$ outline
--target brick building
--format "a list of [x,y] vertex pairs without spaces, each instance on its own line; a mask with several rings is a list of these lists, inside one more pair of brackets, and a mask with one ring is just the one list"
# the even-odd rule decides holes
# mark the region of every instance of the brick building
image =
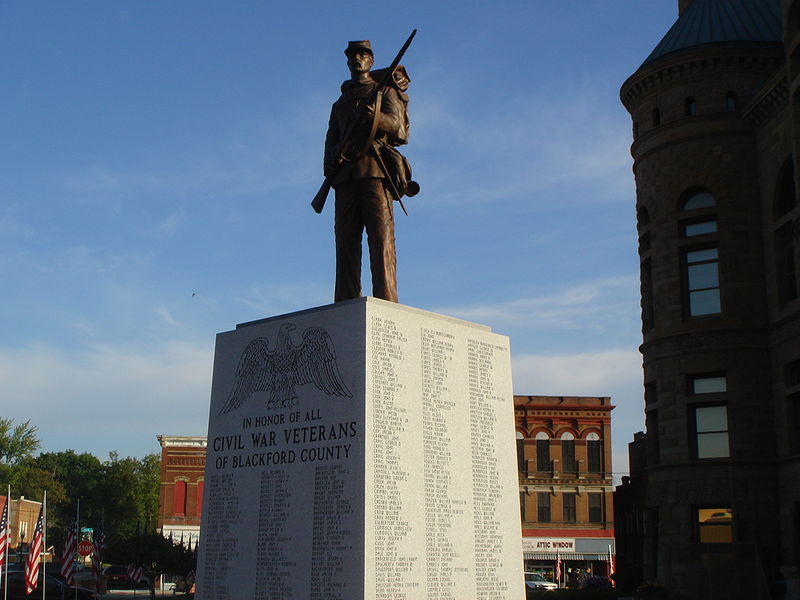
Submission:
[[[17,551],[27,552],[27,545],[31,540],[42,505],[41,502],[29,500],[23,496],[17,499],[11,498],[9,505],[9,529],[10,535],[9,552],[14,554],[11,560],[24,560],[24,556],[17,556]],[[6,501],[6,495],[0,495],[0,513]]]
[[797,274],[800,225],[795,189],[800,133],[800,0],[679,0],[677,21],[621,90],[621,100],[632,116],[640,266],[646,430],[631,443],[631,476],[617,489],[619,568],[631,578],[659,582],[671,589],[671,598],[766,598],[788,587],[790,597],[798,597],[797,572],[800,554],[800,303]]
[[165,537],[171,536],[176,541],[183,540],[185,544],[195,544],[199,538],[202,509],[203,486],[206,451],[206,436],[189,437],[160,435],[158,439],[162,449],[161,458],[160,495],[158,528]]
[[613,491],[610,430],[612,405],[607,397],[514,396],[525,572],[537,572],[552,580],[557,555],[561,558],[565,572],[588,571],[596,575],[606,575],[608,552],[614,552]]

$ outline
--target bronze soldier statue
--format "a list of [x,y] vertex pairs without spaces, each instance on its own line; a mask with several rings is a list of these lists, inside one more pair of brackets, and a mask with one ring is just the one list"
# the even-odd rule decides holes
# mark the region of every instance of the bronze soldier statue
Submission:
[[404,93],[410,79],[399,61],[413,38],[414,32],[389,68],[371,72],[374,60],[370,41],[350,41],[345,51],[351,78],[342,84],[340,98],[333,104],[325,144],[324,167],[325,183],[312,204],[319,213],[330,186],[335,189],[336,284],[334,301],[341,301],[361,296],[361,276],[362,236],[366,228],[374,296],[397,303],[396,258],[393,213],[393,201],[416,194],[420,188],[411,179],[410,166],[395,147],[407,143],[409,127],[406,107],[409,97]]

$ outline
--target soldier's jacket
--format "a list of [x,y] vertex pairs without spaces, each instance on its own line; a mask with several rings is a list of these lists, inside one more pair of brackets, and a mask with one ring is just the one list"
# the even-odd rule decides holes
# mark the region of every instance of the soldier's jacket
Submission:
[[[352,179],[369,178],[383,178],[383,173],[373,157],[367,153],[354,161],[344,163],[337,169],[336,161],[339,155],[342,138],[350,132],[353,125],[363,110],[362,106],[369,98],[372,91],[377,84],[373,79],[365,84],[348,80],[341,85],[342,94],[332,107],[325,144],[324,170],[326,176],[335,175],[331,183],[334,186]],[[406,108],[409,96],[391,86],[387,86],[383,95],[379,125],[375,138],[378,144],[386,146],[397,146],[407,143],[409,126]]]

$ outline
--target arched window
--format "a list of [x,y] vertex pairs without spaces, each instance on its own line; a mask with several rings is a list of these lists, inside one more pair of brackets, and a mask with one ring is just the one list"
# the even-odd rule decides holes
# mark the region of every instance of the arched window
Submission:
[[560,437],[561,441],[562,459],[562,471],[573,473],[577,471],[577,465],[575,459],[575,436],[570,432],[564,432]]
[[587,469],[589,473],[600,473],[602,470],[602,442],[599,435],[595,432],[590,432],[587,436]]
[[175,482],[174,489],[174,500],[173,511],[175,516],[186,516],[187,482],[180,480]]
[[716,202],[711,193],[705,190],[698,189],[690,193],[682,205],[682,210],[685,211],[716,206]]
[[728,91],[726,95],[725,107],[727,111],[731,112],[736,111],[737,107],[737,103],[736,94],[732,91]]
[[516,444],[518,467],[519,472],[525,472],[526,470],[524,452],[524,435],[521,431],[516,431]]
[[536,443],[537,465],[537,471],[544,472],[551,471],[550,446],[550,438],[546,432],[540,431],[535,435]]
[[696,100],[692,97],[687,97],[685,100],[685,116],[692,116],[697,114]]

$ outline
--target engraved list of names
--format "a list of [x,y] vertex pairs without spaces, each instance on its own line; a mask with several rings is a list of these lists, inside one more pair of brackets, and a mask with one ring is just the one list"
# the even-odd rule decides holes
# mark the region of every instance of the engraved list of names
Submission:
[[483,600],[517,598],[523,583],[512,583],[521,568],[521,549],[514,549],[519,537],[510,363],[507,341],[482,327],[473,328],[443,319],[391,318],[381,314],[369,318],[369,423],[372,441],[368,446],[372,502],[370,508],[373,543],[366,546],[373,562],[371,587],[375,600],[457,600],[468,597]]

